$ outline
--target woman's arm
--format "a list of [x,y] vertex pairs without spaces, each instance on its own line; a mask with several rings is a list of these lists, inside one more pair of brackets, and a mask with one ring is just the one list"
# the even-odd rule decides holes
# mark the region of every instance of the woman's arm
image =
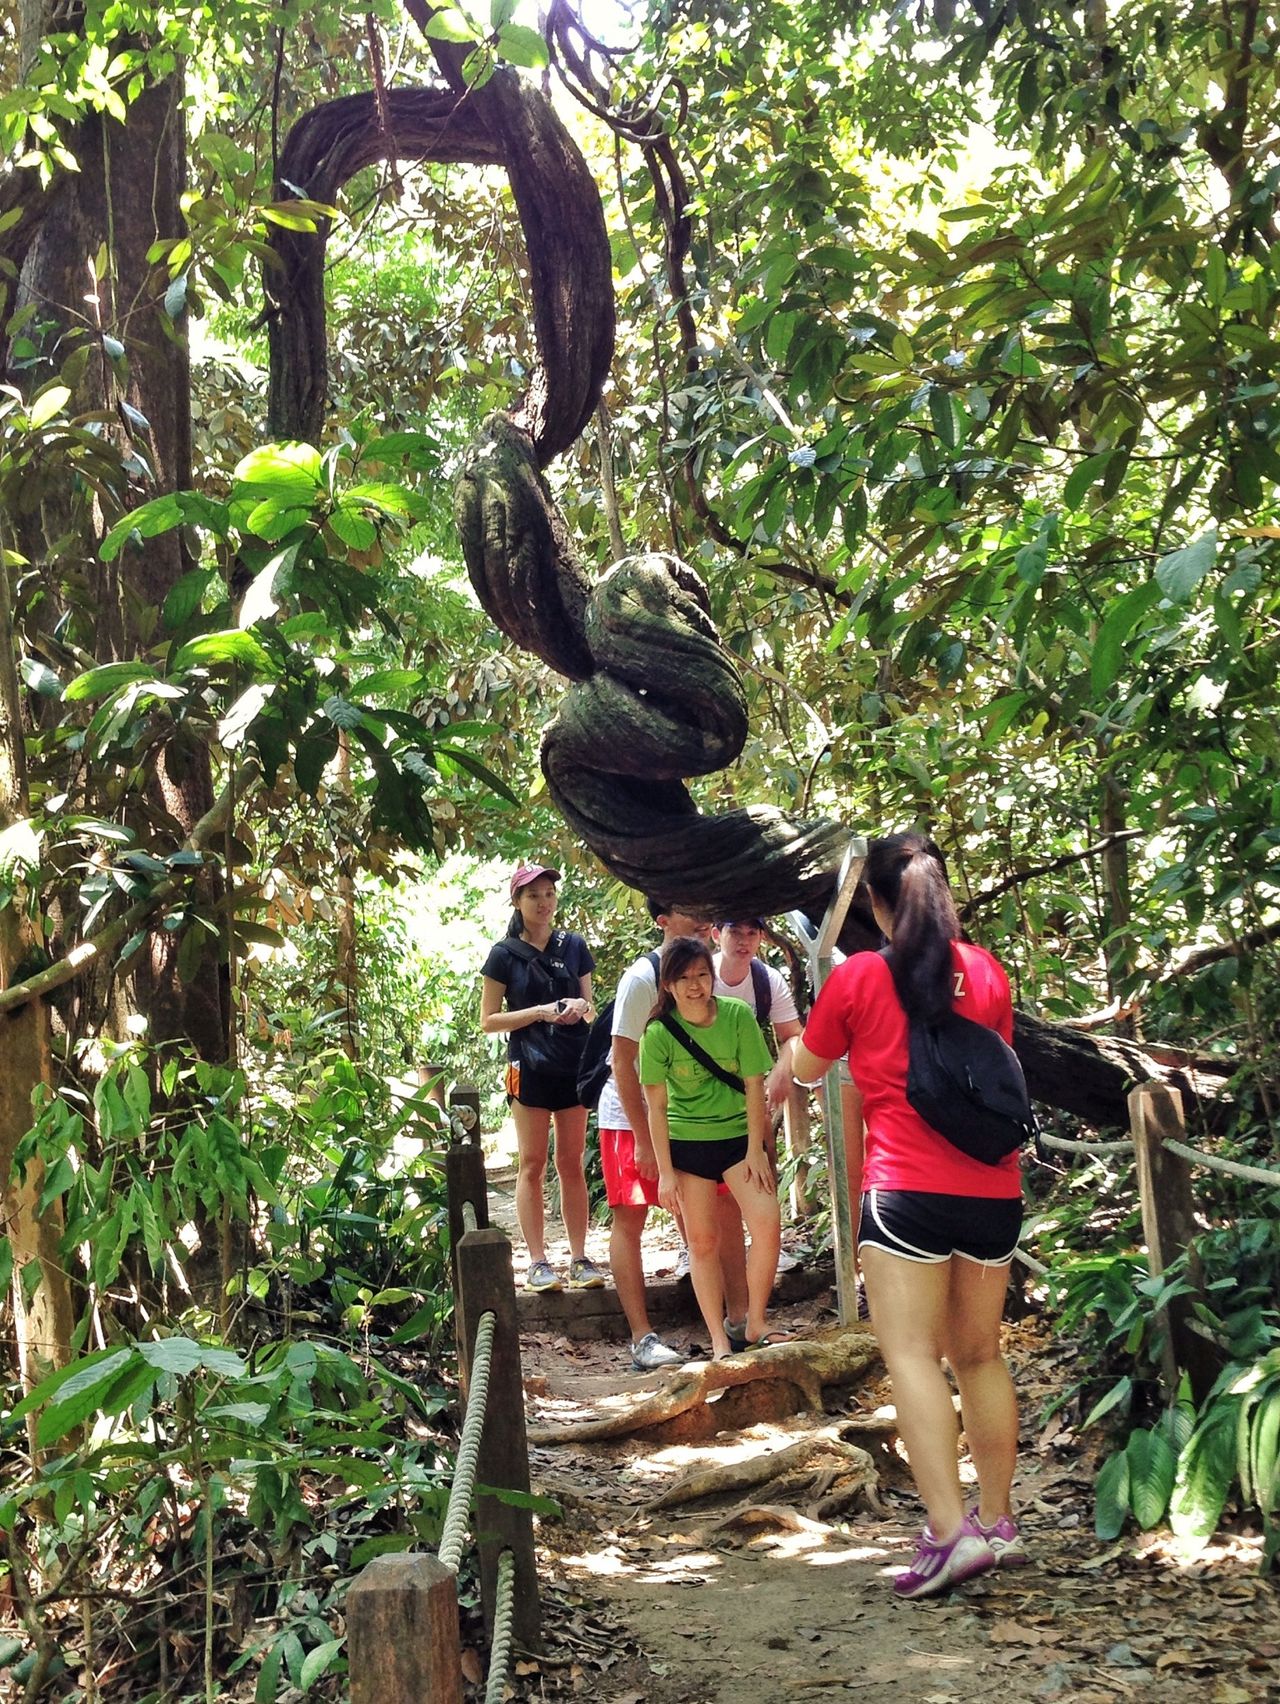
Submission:
[[660,1204],[668,1211],[674,1212],[679,1204],[672,1161],[668,1119],[668,1086],[664,1083],[643,1085],[650,1139],[657,1164]]
[[558,1020],[554,1004],[533,1006],[513,1011],[503,1011],[502,1006],[506,991],[506,985],[487,976],[482,978],[481,1029],[485,1034],[501,1034],[519,1030],[541,1021],[552,1022]]
[[817,1085],[838,1061],[834,1059],[825,1059],[813,1053],[801,1038],[796,1044],[792,1058],[793,1075],[797,1083],[810,1087]]
[[748,1146],[746,1161],[748,1182],[771,1193],[777,1190],[766,1146],[770,1125],[766,1101],[764,1074],[744,1077]]

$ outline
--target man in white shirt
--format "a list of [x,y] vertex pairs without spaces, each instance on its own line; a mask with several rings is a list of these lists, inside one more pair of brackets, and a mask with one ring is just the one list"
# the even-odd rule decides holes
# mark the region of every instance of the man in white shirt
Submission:
[[792,1054],[803,1028],[792,993],[781,973],[757,959],[763,937],[763,920],[757,917],[743,920],[721,922],[714,932],[718,950],[713,957],[716,978],[713,993],[742,999],[755,1013],[762,1028],[771,1023],[777,1045],[777,1060],[766,1081],[766,1101],[771,1114],[782,1110],[792,1086]]
[[[642,1372],[681,1363],[685,1357],[658,1338],[649,1321],[640,1244],[649,1207],[658,1204],[657,1166],[650,1138],[646,1105],[638,1076],[639,1043],[657,1004],[656,954],[644,954],[623,973],[615,999],[612,1026],[611,1074],[601,1094],[597,1114],[603,1171],[611,1214],[610,1263],[614,1284],[631,1333],[633,1365]],[[736,1253],[731,1244],[725,1267],[726,1304],[733,1319],[746,1312],[746,1281],[740,1216],[731,1195],[726,1192],[727,1210],[721,1210],[722,1238],[736,1224]],[[712,926],[650,899],[649,912],[663,933],[662,945],[687,935],[707,940]]]

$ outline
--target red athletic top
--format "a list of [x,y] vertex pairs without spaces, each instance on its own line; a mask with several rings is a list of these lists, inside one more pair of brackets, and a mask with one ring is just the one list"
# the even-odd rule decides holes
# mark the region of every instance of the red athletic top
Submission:
[[[993,1167],[969,1157],[928,1126],[907,1102],[908,1022],[896,992],[888,964],[879,953],[858,952],[835,968],[822,988],[802,1036],[805,1047],[819,1058],[836,1059],[848,1054],[850,1072],[863,1097],[866,1141],[863,1187],[1004,1199],[1021,1193],[1019,1156],[1016,1151]],[[1012,1006],[1007,976],[995,958],[981,947],[953,941],[952,949],[957,991],[953,1009],[996,1030],[1006,1042],[1012,1044]]]

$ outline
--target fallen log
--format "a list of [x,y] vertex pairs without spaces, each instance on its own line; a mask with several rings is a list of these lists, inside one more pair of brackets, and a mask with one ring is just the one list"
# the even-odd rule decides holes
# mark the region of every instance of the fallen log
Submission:
[[529,1426],[528,1435],[531,1444],[598,1442],[642,1433],[654,1443],[707,1437],[722,1429],[745,1427],[760,1419],[780,1419],[778,1398],[782,1396],[784,1412],[822,1411],[824,1387],[854,1384],[880,1363],[877,1343],[864,1326],[858,1326],[829,1332],[718,1361],[689,1365],[674,1373],[667,1383],[625,1411],[596,1419],[551,1426]]

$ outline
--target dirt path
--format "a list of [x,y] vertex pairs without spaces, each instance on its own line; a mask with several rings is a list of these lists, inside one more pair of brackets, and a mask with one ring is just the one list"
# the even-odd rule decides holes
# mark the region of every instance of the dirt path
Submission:
[[[730,1502],[688,1513],[647,1511],[645,1505],[678,1473],[694,1464],[732,1461],[832,1426],[837,1417],[809,1416],[723,1435],[707,1444],[651,1448],[633,1442],[534,1448],[534,1484],[563,1504],[564,1520],[542,1525],[549,1576],[608,1606],[645,1656],[641,1670],[619,1658],[622,1676],[584,1662],[580,1691],[603,1704],[778,1704],[779,1700],[855,1693],[872,1704],[930,1704],[1001,1698],[1096,1704],[1158,1698],[1168,1704],[1240,1704],[1280,1696],[1280,1603],[1275,1585],[1259,1578],[1257,1538],[1226,1538],[1192,1562],[1178,1557],[1161,1534],[1102,1546],[1091,1533],[1091,1477],[1072,1438],[1052,1425],[1040,1436],[1027,1429],[1017,1492],[1034,1564],[973,1583],[944,1601],[901,1605],[891,1595],[889,1573],[909,1561],[921,1513],[905,1481],[883,1492],[883,1511],[836,1522],[767,1523],[744,1532],[718,1527]],[[590,1415],[660,1381],[621,1373],[616,1346],[582,1344],[574,1353],[543,1339],[525,1345],[531,1422]],[[1034,1421],[1054,1381],[1051,1360],[1032,1326],[1010,1331],[1010,1350],[1028,1416]],[[862,1411],[876,1406],[877,1391],[858,1393]]]
[[[881,1509],[830,1522],[808,1519],[803,1506],[780,1510],[745,1528],[722,1525],[726,1512],[751,1498],[738,1496],[685,1511],[646,1507],[678,1474],[695,1465],[733,1462],[840,1426],[889,1402],[883,1383],[854,1391],[840,1411],[726,1432],[706,1443],[656,1446],[637,1441],[532,1447],[534,1489],[558,1499],[564,1518],[543,1521],[540,1535],[550,1598],[559,1602],[551,1633],[551,1659],[530,1697],[582,1696],[597,1704],[763,1704],[853,1694],[873,1704],[935,1704],[992,1699],[1103,1704],[1158,1698],[1165,1704],[1243,1704],[1280,1697],[1280,1592],[1259,1574],[1257,1533],[1224,1536],[1195,1559],[1177,1555],[1167,1534],[1132,1535],[1106,1546],[1092,1532],[1093,1461],[1061,1420],[1039,1420],[1065,1376],[1068,1357],[1033,1319],[1008,1328],[1008,1349],[1025,1417],[1016,1497],[1034,1564],[972,1583],[946,1600],[903,1605],[893,1599],[889,1576],[912,1556],[922,1514],[905,1474],[882,1481]],[[522,1344],[528,1419],[535,1426],[615,1412],[664,1381],[632,1372],[625,1344],[528,1335]],[[833,1322],[829,1295],[776,1313],[777,1322],[804,1331]],[[675,1251],[658,1236],[646,1256],[655,1271],[669,1270]],[[683,1348],[702,1335],[696,1329],[673,1334]],[[603,1233],[593,1232],[590,1252],[604,1258]],[[507,1216],[499,1182],[494,1219]],[[617,1632],[601,1632],[600,1605]]]

